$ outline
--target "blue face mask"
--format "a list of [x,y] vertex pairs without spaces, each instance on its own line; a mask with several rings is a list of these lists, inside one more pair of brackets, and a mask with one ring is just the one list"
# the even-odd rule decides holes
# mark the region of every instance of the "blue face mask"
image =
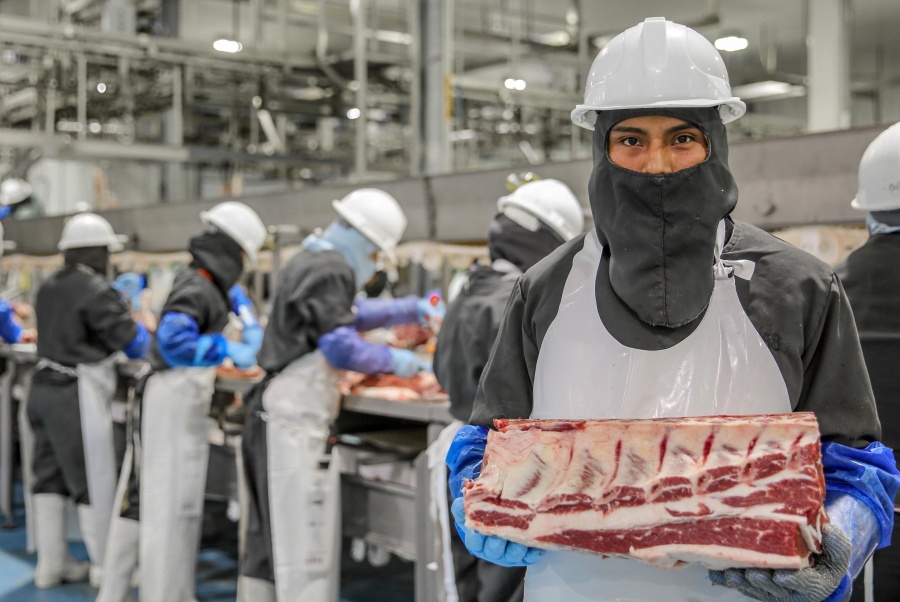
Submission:
[[304,248],[308,250],[335,250],[341,253],[353,271],[358,289],[362,288],[371,278],[375,273],[377,269],[375,261],[371,258],[372,254],[378,251],[378,247],[353,227],[346,226],[334,221],[320,236],[310,235],[303,243]]
[[[881,221],[872,213],[869,213],[866,220],[866,225],[870,235],[885,234],[900,233],[900,226],[888,224]],[[900,212],[891,212],[894,213],[900,213]]]

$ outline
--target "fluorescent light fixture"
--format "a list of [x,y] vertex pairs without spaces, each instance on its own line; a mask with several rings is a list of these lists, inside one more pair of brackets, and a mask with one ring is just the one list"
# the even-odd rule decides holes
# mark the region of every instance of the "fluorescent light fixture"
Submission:
[[732,52],[746,49],[748,46],[748,40],[745,38],[734,36],[728,36],[715,40],[714,46],[719,50],[728,52]]
[[512,90],[514,89],[520,91],[526,89],[526,82],[521,79],[507,78],[504,82],[504,86],[508,89]]
[[97,84],[97,91],[102,94],[106,92],[107,88],[106,84],[101,82]]
[[746,101],[753,100],[760,100],[778,98],[796,97],[805,95],[805,87],[801,85],[795,85],[785,82],[773,80],[768,80],[732,87],[732,94]]
[[540,34],[534,34],[530,37],[535,43],[553,47],[560,47],[567,46],[571,41],[571,36],[567,31],[563,30],[556,31]]
[[451,142],[454,142],[470,140],[476,138],[477,135],[475,131],[471,129],[464,129],[466,130],[461,130],[450,132],[448,137]]
[[411,34],[397,31],[387,30],[375,30],[374,35],[375,39],[383,42],[404,45],[409,45],[412,43],[413,39]]
[[516,79],[514,83],[514,87],[515,89],[520,91],[525,89],[526,87],[526,83],[524,80],[520,79]]
[[216,40],[213,44],[214,49],[221,52],[232,53],[236,53],[242,51],[242,44],[235,40],[223,39]]
[[347,112],[347,116],[349,119],[354,120],[360,117],[361,115],[361,111],[359,108],[353,107],[354,108],[350,108]]

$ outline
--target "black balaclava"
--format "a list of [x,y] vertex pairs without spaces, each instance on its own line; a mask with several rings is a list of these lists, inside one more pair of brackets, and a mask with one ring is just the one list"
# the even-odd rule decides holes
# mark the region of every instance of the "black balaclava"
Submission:
[[66,266],[74,266],[78,264],[88,267],[105,279],[107,278],[109,262],[109,251],[107,246],[94,246],[90,247],[74,248],[65,251],[64,256],[64,261]]
[[885,211],[873,211],[872,216],[879,222],[891,227],[896,227],[900,226],[900,210],[889,210]]
[[[726,132],[717,107],[703,108],[664,108],[599,111],[593,139],[594,166],[589,185],[589,196],[597,234],[609,254],[609,279],[614,292],[647,324],[674,328],[691,322],[704,312],[709,302],[714,284],[713,264],[717,224],[734,209],[739,192],[728,166],[728,150]],[[670,174],[658,175],[640,173],[613,164],[608,157],[607,140],[613,126],[626,119],[650,115],[660,115],[680,119],[699,127],[708,139],[708,157],[703,163]]]
[[239,280],[243,271],[242,247],[227,235],[216,229],[212,229],[192,238],[189,243],[189,251],[193,258],[190,266],[196,268],[202,268],[209,272],[213,279],[214,284],[221,290],[226,297],[230,288]]
[[491,222],[488,235],[488,247],[491,260],[503,259],[511,263],[524,272],[563,243],[562,239],[541,221],[538,231],[532,231],[516,223],[504,214],[498,214]]

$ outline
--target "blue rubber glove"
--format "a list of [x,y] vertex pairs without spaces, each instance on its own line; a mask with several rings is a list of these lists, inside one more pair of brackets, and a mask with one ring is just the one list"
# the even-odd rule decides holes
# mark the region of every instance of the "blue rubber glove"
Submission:
[[141,323],[136,323],[137,331],[135,336],[132,340],[123,350],[126,356],[130,359],[136,359],[143,358],[146,354],[151,340],[151,336],[144,325]]
[[229,290],[228,294],[232,310],[241,320],[245,331],[249,328],[259,327],[259,323],[252,303],[241,285],[235,284]]
[[22,332],[22,327],[16,321],[14,317],[14,311],[7,301],[0,299],[0,337],[8,344],[17,343],[20,339]]
[[428,326],[439,327],[446,313],[446,307],[442,299],[439,291],[431,291],[422,298],[417,300],[416,307],[418,320],[421,325]]
[[432,371],[432,366],[420,360],[416,354],[410,351],[402,349],[389,348],[391,356],[391,372],[402,377],[409,377],[414,375],[421,371]]
[[120,274],[111,285],[132,308],[136,311],[140,310],[140,301],[141,293],[146,286],[146,282],[144,276],[137,273],[129,272]]
[[259,326],[248,326],[244,325],[242,332],[242,342],[255,350],[253,352],[258,352],[261,348],[264,337],[264,330]]
[[256,365],[256,350],[248,344],[231,341],[226,342],[226,355],[231,358],[235,366],[241,369],[247,369]]
[[544,549],[535,548],[512,542],[497,536],[491,535],[486,536],[465,526],[464,498],[460,497],[455,499],[451,507],[451,511],[458,531],[468,551],[474,556],[504,567],[523,567],[531,565],[539,561],[545,553]]

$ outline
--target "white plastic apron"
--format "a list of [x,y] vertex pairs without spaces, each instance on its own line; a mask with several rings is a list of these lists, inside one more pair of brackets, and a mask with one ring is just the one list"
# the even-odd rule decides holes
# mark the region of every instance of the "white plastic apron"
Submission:
[[147,381],[143,397],[141,419],[140,528],[141,602],[188,602],[194,599],[194,581],[196,558],[199,544],[209,450],[208,438],[209,424],[208,414],[215,384],[215,368],[171,368],[154,374]]
[[80,415],[86,472],[90,504],[88,508],[79,512],[82,534],[92,564],[102,565],[110,522],[112,517],[117,478],[111,406],[115,392],[117,379],[116,364],[118,354],[114,354],[99,362],[77,366]]
[[438,602],[458,602],[459,598],[456,585],[455,570],[451,547],[451,536],[450,529],[455,528],[449,510],[447,454],[457,433],[465,425],[462,421],[454,420],[440,432],[438,436],[429,446],[426,451],[428,460],[430,493],[429,516],[433,530],[434,538],[432,544],[436,549],[434,555],[442,560],[437,573],[441,581],[441,588],[438,595],[443,594]]
[[267,473],[276,596],[279,602],[330,602],[338,600],[340,576],[340,549],[341,517],[339,461],[333,449],[328,469],[319,469],[319,463],[324,454],[330,426],[339,412],[341,396],[337,386],[339,375],[317,350],[291,363],[269,383],[262,396],[267,442]]
[[[557,314],[543,341],[536,366],[532,419],[614,419],[670,417],[724,414],[790,413],[791,408],[786,385],[773,357],[741,307],[730,271],[748,278],[752,273],[752,264],[717,264],[714,290],[708,308],[698,328],[682,342],[667,350],[647,351],[629,348],[616,341],[607,331],[597,313],[595,283],[602,247],[593,231],[586,236],[583,248],[574,258]],[[706,568],[695,564],[680,570],[666,571],[629,559],[609,559],[567,552],[549,552],[544,559],[527,570],[525,602],[657,602],[662,600],[697,601],[748,601],[747,597],[732,589],[711,586]],[[724,237],[724,229],[720,227],[719,249]]]

